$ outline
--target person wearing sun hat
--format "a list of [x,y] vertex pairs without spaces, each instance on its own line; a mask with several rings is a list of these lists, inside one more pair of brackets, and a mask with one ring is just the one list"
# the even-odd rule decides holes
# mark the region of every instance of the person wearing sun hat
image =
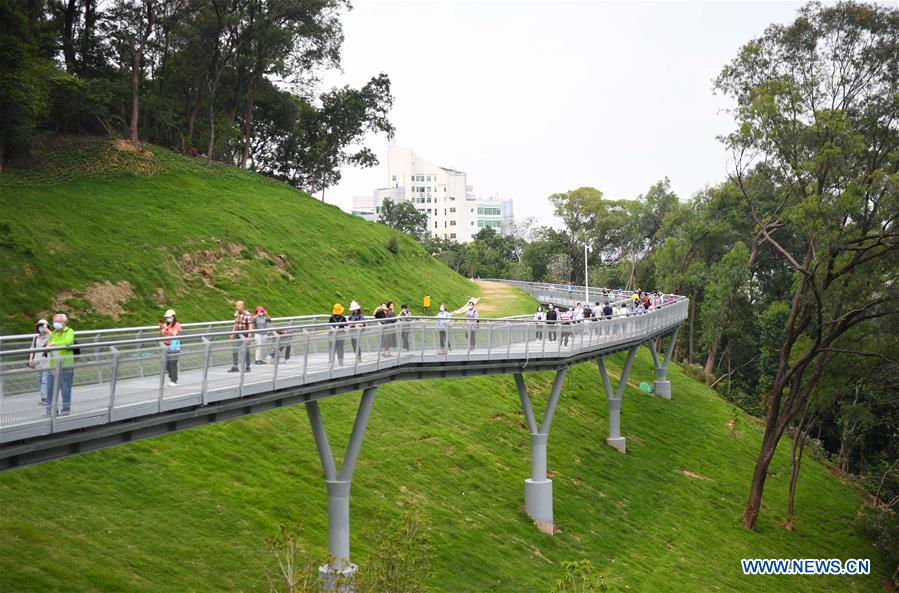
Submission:
[[330,338],[329,361],[329,366],[333,367],[335,355],[339,366],[343,366],[344,354],[344,337],[347,318],[343,315],[344,307],[339,303],[335,303],[332,308],[332,313],[328,322],[330,326],[329,330]]
[[166,371],[169,377],[169,386],[177,386],[178,376],[178,357],[181,347],[181,340],[176,338],[182,334],[182,326],[177,320],[174,309],[169,309],[165,312],[164,317],[160,322],[160,334],[168,339],[163,341],[164,345],[168,347],[166,357]]
[[349,306],[350,315],[348,319],[352,333],[351,341],[357,360],[361,360],[361,330],[365,327],[364,318],[361,307],[354,299]]

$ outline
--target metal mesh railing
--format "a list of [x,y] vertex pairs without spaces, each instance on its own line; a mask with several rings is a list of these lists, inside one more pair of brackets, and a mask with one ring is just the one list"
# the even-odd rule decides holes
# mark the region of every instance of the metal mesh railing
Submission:
[[[571,324],[537,322],[527,319],[482,319],[475,324],[460,318],[447,322],[430,318],[376,320],[335,329],[314,316],[286,318],[256,336],[246,339],[232,339],[229,325],[218,322],[191,324],[193,330],[182,335],[180,352],[170,353],[159,335],[149,335],[152,328],[130,328],[102,333],[80,332],[78,356],[60,357],[60,348],[40,350],[51,355],[46,368],[32,369],[27,366],[28,348],[8,349],[0,352],[0,442],[7,442],[271,391],[300,385],[323,384],[337,378],[368,373],[401,365],[475,361],[506,361],[571,357],[582,352],[598,351],[667,333],[687,317],[688,301],[682,297],[672,297],[643,315],[602,318]],[[257,347],[266,364],[255,364]],[[104,336],[92,342],[80,339],[86,335]],[[171,372],[177,373],[177,382],[173,384]]]

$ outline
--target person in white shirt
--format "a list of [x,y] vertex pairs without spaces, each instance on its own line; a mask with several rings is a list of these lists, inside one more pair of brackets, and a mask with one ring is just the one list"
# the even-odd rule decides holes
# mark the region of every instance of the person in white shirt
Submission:
[[546,315],[543,310],[542,306],[538,306],[534,315],[534,321],[537,322],[536,338],[539,342],[543,337],[542,327],[546,320]]
[[451,349],[447,339],[447,334],[451,317],[450,313],[446,311],[445,303],[439,306],[439,312],[436,317],[437,318],[435,326],[438,331],[440,346],[439,354],[446,354],[448,348]]

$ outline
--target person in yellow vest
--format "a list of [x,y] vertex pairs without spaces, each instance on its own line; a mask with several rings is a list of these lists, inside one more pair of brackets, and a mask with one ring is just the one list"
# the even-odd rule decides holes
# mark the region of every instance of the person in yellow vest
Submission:
[[[58,375],[59,379],[58,392],[61,396],[62,406],[58,411],[59,416],[64,416],[70,414],[72,388],[74,375],[74,352],[71,348],[50,351],[50,374],[48,380],[48,394],[46,408],[46,415],[51,417],[57,391],[54,383]],[[58,312],[53,318],[53,329],[47,344],[49,348],[74,345],[75,341],[74,330],[67,325],[68,320],[66,315]],[[57,366],[60,368],[57,375]]]

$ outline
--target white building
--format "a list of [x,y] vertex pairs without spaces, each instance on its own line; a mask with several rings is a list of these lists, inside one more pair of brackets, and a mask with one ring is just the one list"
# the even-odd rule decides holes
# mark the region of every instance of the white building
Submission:
[[388,187],[375,190],[370,196],[355,196],[351,213],[376,222],[383,199],[388,198],[396,202],[404,200],[412,202],[416,208],[426,214],[428,228],[433,236],[463,242],[471,241],[473,237],[483,227],[494,227],[499,232],[506,232],[513,219],[513,206],[511,200],[489,199],[479,199],[475,197],[472,186],[468,185],[465,173],[454,169],[438,166],[419,157],[411,149],[391,146],[388,152]]

